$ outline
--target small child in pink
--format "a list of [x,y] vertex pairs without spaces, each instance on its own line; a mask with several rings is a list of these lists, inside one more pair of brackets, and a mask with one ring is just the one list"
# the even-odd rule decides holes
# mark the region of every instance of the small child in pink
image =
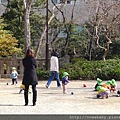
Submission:
[[63,73],[62,82],[63,90],[63,94],[67,94],[66,90],[66,86],[69,82],[68,77],[69,74],[66,72]]

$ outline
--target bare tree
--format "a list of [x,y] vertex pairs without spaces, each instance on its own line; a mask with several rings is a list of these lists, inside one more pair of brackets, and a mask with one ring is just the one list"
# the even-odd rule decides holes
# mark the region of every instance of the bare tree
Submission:
[[[32,2],[32,0],[23,0],[24,8],[24,29],[25,39],[24,43],[25,47],[25,52],[27,48],[31,46],[31,41],[30,26],[30,14]],[[60,3],[62,4],[56,4],[58,5],[53,4],[55,5],[53,8],[52,14],[50,18],[49,17],[48,26],[52,20],[57,14],[59,10],[63,8],[64,4]],[[39,49],[40,51],[40,46],[44,37],[46,30],[46,24],[45,26],[38,42],[37,47],[35,53],[35,57],[39,56],[38,55]],[[55,10],[53,9],[58,8]],[[52,1],[53,3],[53,0]]]
[[[84,0],[84,2],[83,4],[87,6],[84,10],[89,9],[88,10],[88,14],[87,15],[83,15],[86,13],[83,11],[82,15],[80,12],[80,8],[79,11],[76,5],[76,0],[75,1],[70,11],[64,3],[54,4],[53,0],[50,0],[53,2],[54,6],[52,10],[53,11],[49,10],[49,13],[51,13],[51,17],[49,19],[48,24],[49,26],[54,17],[55,18],[58,13],[61,13],[63,20],[62,22],[64,27],[65,27],[67,32],[67,36],[65,46],[66,49],[70,38],[71,31],[70,31],[72,24],[76,23],[80,25],[79,21],[85,21],[86,18],[89,18],[88,24],[93,28],[93,32],[91,35],[91,33],[87,28],[85,29],[89,32],[91,43],[90,41],[91,47],[89,50],[89,54],[91,53],[92,43],[93,40],[97,42],[96,43],[97,46],[105,51],[103,57],[103,59],[104,61],[109,50],[109,44],[113,42],[111,41],[118,36],[112,35],[117,33],[116,28],[120,20],[119,3],[120,5],[119,0],[117,0],[113,2],[108,2],[114,0],[107,0],[109,1],[103,0],[104,1],[94,0]],[[29,47],[30,45],[30,25],[29,18],[32,1],[33,0],[22,0],[24,1],[25,15],[25,37],[25,48]],[[45,26],[38,41],[37,47],[35,52],[35,56],[37,57],[39,52],[41,43],[44,38],[46,30],[46,24]],[[106,45],[102,46],[100,43],[101,39],[100,40],[100,36],[104,36],[104,37],[106,40]],[[52,47],[56,40],[57,36],[61,29],[59,29],[57,34],[55,36],[51,43]],[[69,16],[66,17],[65,10],[66,8],[67,14],[70,13]],[[67,26],[66,25],[66,20],[69,24],[69,27]],[[73,14],[77,13],[76,14],[76,15]],[[85,20],[84,18],[85,16]],[[68,19],[69,17],[69,21]],[[75,52],[75,49],[74,50]]]
[[[120,22],[120,14],[119,9],[120,11],[119,7],[120,5],[119,0],[115,0],[117,1],[112,2],[114,1],[109,2],[103,1],[97,1],[97,5],[95,9],[95,13],[94,16],[91,16],[88,22],[88,23],[91,27],[91,28],[89,31],[86,27],[88,33],[91,34],[92,38],[92,39],[96,41],[96,45],[100,48],[104,50],[103,60],[105,61],[107,54],[109,50],[109,48],[110,42],[111,44],[113,39],[114,41],[117,36],[116,35],[118,29],[116,29],[117,27],[120,23],[119,20]],[[101,42],[101,38],[99,37],[103,36],[105,40],[105,45],[101,45],[100,42]],[[90,1],[91,5],[92,5],[92,4],[94,1],[95,0],[91,1],[93,0]],[[93,32],[92,35],[90,31],[90,30],[93,29]]]
[[[68,22],[66,18],[68,17],[68,16],[66,16],[65,12],[67,8],[65,7],[68,7],[64,4],[62,4],[62,6],[60,9],[58,6],[57,7],[53,1],[52,1],[54,5],[54,6],[61,15],[62,17],[61,18],[61,22],[58,18],[57,21],[59,21],[59,22],[62,26],[58,28],[58,29],[55,35],[54,36],[54,37],[51,42],[51,45],[54,50],[56,48],[54,46],[58,39],[57,38],[57,37],[61,30],[62,29],[64,28],[66,32],[67,35],[65,44],[63,45],[64,47],[64,51],[67,49],[69,41],[70,41],[71,32],[72,26],[74,23],[74,12],[76,4],[76,0],[75,0],[73,5],[71,6],[72,10],[71,8],[71,14],[69,15],[69,21]],[[64,3],[67,1],[67,0],[63,2]],[[75,47],[74,50],[75,52]]]
[[[53,10],[51,12],[51,16],[48,21],[48,26],[50,24],[53,19],[64,6],[64,4],[57,4],[57,5],[52,1],[54,0],[51,0],[54,4]],[[46,27],[47,29],[46,24],[45,26],[39,40],[37,46],[35,53],[36,58],[37,57],[40,49],[40,45],[41,45],[43,39],[46,32]],[[55,8],[56,8],[56,9],[55,10]],[[50,10],[49,9],[49,11],[50,11]]]
[[30,47],[31,43],[30,29],[30,21],[29,16],[30,18],[30,12],[31,8],[32,0],[23,0],[24,6],[24,29],[25,33],[24,31],[25,37],[25,52],[27,48]]

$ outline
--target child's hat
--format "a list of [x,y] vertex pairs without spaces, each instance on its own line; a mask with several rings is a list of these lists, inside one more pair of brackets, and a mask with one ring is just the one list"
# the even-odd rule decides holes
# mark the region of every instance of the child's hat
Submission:
[[102,80],[99,78],[97,78],[97,81],[99,85],[102,85]]
[[114,80],[116,79],[112,79],[111,81],[113,85],[114,85],[116,81]]
[[64,72],[62,78],[69,75],[67,72]]
[[16,68],[14,67],[12,67],[12,70],[16,70]]
[[108,85],[112,84],[112,83],[110,80],[105,83]]
[[99,86],[97,87],[97,91],[98,91],[103,87]]
[[97,78],[97,82],[100,83],[103,81],[99,78]]

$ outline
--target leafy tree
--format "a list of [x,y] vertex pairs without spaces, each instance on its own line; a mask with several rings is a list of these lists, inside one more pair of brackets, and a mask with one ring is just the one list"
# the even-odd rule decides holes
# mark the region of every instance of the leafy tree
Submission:
[[28,46],[32,46],[34,49],[36,45],[39,37],[41,34],[42,28],[44,24],[45,26],[45,19],[44,15],[41,15],[41,12],[38,10],[44,8],[45,0],[34,0],[36,1],[30,0],[10,0],[7,5],[6,7],[5,14],[4,12],[2,16],[4,19],[6,24],[8,24],[9,25],[5,28],[8,30],[10,30],[19,41],[19,46],[23,48],[23,50],[27,48]]
[[19,40],[19,43],[20,45],[25,43],[23,42],[24,36],[24,28],[23,30],[24,26],[24,22],[23,24],[24,17],[23,8],[23,4],[22,0],[10,0],[7,5],[6,7],[5,14],[4,12],[2,16],[4,19],[4,23],[5,23],[8,25],[6,26],[5,27],[6,30],[10,30],[10,31],[14,36],[15,38]]
[[13,35],[8,32],[10,31],[4,30],[4,27],[7,25],[3,24],[3,20],[4,19],[0,18],[0,56],[4,56],[4,57],[15,54],[16,53],[18,53],[22,50],[19,48],[17,48],[18,44],[18,40],[14,37],[13,36]]

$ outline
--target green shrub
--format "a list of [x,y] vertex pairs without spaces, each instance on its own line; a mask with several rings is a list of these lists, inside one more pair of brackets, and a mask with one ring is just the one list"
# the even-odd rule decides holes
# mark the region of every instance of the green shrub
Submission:
[[45,80],[49,78],[50,74],[50,72],[45,70],[46,69],[43,69],[37,68],[36,71],[38,79],[39,80]]
[[[88,79],[95,79],[99,78],[103,80],[109,80],[113,78],[117,80],[119,80],[120,78],[120,60],[113,60],[115,59],[106,60],[105,62],[101,60],[102,61],[87,61],[80,59],[75,59],[73,63],[73,61],[69,64],[64,64],[60,70],[59,75],[60,73],[60,80],[62,77],[64,71],[65,73],[65,71],[69,73],[69,79],[71,80]],[[50,72],[45,70],[46,69],[37,69],[37,73],[38,77],[41,81],[41,79],[45,80],[43,79],[48,79],[49,77]]]

